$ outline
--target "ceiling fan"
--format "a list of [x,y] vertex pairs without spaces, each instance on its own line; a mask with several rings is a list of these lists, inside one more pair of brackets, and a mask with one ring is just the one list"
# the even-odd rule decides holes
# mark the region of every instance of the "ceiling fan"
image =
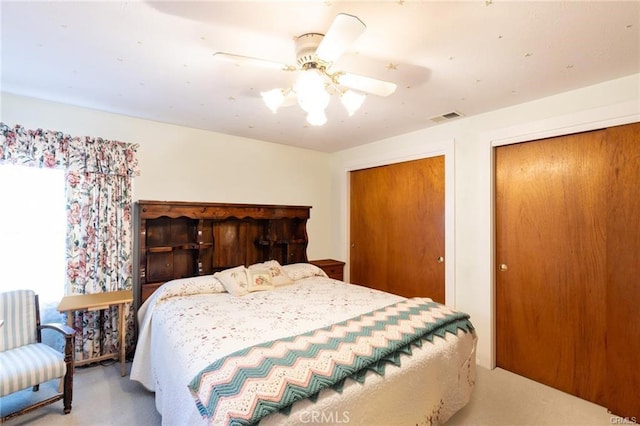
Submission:
[[326,34],[308,33],[298,36],[295,40],[296,62],[295,66],[262,59],[222,52],[214,52],[214,57],[231,61],[237,64],[243,63],[288,71],[301,71],[293,88],[277,88],[260,94],[268,107],[275,113],[282,106],[290,105],[296,101],[307,114],[307,121],[313,125],[323,125],[327,121],[325,110],[329,103],[331,94],[337,94],[351,116],[362,104],[367,93],[379,96],[390,96],[396,89],[397,84],[339,70],[332,70],[333,64],[364,31],[367,27],[358,17],[347,14],[337,14]]

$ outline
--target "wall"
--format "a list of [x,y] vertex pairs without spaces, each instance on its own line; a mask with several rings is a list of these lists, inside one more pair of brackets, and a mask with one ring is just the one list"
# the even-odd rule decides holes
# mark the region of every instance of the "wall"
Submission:
[[446,244],[446,268],[447,304],[469,313],[477,330],[479,338],[477,355],[479,364],[489,368],[494,366],[493,303],[494,270],[493,247],[493,177],[492,146],[588,130],[605,126],[640,121],[640,73],[631,76],[477,116],[460,119],[434,127],[335,153],[332,158],[333,217],[341,218],[337,228],[339,233],[332,250],[334,258],[348,260],[348,171],[359,168],[445,153],[447,186],[454,186],[453,196],[447,196],[445,218],[449,226]]
[[10,126],[19,124],[28,129],[40,128],[60,131],[73,136],[89,136],[140,144],[138,155],[141,173],[134,181],[134,200],[156,200],[191,201],[307,205],[312,206],[308,229],[310,241],[308,252],[310,259],[330,257],[331,242],[330,195],[329,154],[314,151],[134,118],[2,93],[0,120]]

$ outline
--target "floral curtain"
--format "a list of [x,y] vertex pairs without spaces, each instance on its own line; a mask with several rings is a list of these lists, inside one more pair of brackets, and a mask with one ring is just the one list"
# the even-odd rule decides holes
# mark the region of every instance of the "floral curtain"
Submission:
[[[132,261],[133,243],[131,210],[132,202],[132,177],[139,174],[136,153],[138,145],[87,137],[71,137],[60,132],[41,130],[28,130],[18,125],[12,128],[0,122],[0,163],[41,167],[61,168],[65,170],[66,206],[68,222],[66,251],[67,269],[66,294],[96,293],[132,289]],[[76,354],[85,358],[116,351],[119,344],[117,324],[119,311],[115,308],[98,312],[75,313],[74,324],[77,330],[82,330],[82,339],[76,339]],[[126,309],[127,346],[131,347],[133,336],[133,310]]]

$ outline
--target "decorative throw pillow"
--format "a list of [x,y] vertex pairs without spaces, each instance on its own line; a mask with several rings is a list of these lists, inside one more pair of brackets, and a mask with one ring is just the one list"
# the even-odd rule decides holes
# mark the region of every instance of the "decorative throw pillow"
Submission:
[[294,280],[298,280],[309,277],[316,276],[327,277],[326,273],[321,269],[315,265],[308,263],[296,263],[294,264],[289,264],[282,267],[289,277]]
[[255,269],[247,269],[247,274],[249,278],[249,282],[248,291],[251,292],[257,291],[270,290],[274,289],[274,286],[272,282],[271,277],[270,271],[265,269],[263,270],[253,268]]
[[228,293],[232,294],[234,296],[242,296],[248,294],[249,290],[249,282],[247,270],[244,266],[239,266],[214,273],[214,277],[220,281]]
[[278,287],[284,285],[291,284],[294,282],[284,270],[277,260],[271,260],[263,263],[259,263],[249,266],[249,270],[257,269],[268,270],[271,276],[271,280],[274,286]]

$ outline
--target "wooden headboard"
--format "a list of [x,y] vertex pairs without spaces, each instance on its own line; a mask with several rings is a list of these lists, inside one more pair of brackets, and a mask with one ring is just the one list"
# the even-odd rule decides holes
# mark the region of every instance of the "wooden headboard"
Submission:
[[136,240],[137,265],[136,306],[140,306],[160,285],[173,279],[212,274],[218,271],[241,265],[248,265],[274,259],[283,264],[306,262],[308,241],[306,223],[310,216],[310,206],[266,205],[154,201],[138,201],[135,210],[137,227]]

